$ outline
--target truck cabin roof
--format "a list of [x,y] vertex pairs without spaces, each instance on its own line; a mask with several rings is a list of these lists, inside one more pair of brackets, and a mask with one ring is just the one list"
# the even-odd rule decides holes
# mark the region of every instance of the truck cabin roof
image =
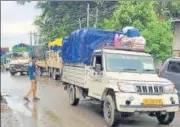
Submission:
[[117,53],[129,55],[135,55],[148,56],[152,56],[150,54],[140,51],[130,50],[126,50],[120,49],[116,50],[108,49],[104,49],[100,50],[102,49],[98,49],[94,51],[95,53],[102,52],[100,51],[107,53]]
[[180,57],[172,57],[166,60],[169,60],[167,61],[176,62],[180,62]]

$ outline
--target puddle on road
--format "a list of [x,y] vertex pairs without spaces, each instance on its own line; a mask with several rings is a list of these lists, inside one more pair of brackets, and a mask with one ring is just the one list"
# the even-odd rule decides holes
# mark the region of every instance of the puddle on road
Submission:
[[[62,126],[64,127],[63,122],[63,120],[58,116],[57,116],[55,111],[45,109],[38,107],[38,102],[34,101],[33,101],[29,103],[23,103],[22,101],[12,100],[12,98],[6,98],[9,106],[17,116],[18,117],[21,119],[21,123],[24,125],[26,125],[27,122],[31,124],[32,126],[37,124],[41,127],[50,127],[48,126],[57,127]],[[25,121],[23,120],[26,119]],[[25,122],[26,120],[26,124]]]

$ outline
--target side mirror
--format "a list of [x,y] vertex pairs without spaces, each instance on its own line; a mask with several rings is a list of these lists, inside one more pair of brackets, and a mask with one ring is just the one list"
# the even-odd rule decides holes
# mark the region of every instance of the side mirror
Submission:
[[95,71],[99,73],[101,70],[101,64],[96,64],[95,67]]

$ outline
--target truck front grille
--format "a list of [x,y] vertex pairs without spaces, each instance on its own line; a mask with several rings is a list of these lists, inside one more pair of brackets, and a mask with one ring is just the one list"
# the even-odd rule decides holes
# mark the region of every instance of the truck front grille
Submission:
[[22,66],[23,65],[14,65],[14,67],[20,69]]
[[160,85],[136,85],[136,91],[141,94],[163,94],[164,90],[164,87]]

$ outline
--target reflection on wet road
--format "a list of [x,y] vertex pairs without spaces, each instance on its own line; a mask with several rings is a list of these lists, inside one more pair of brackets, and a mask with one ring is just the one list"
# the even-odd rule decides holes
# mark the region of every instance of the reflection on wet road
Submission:
[[[98,105],[93,105],[88,102],[90,101],[80,101],[80,103],[77,107],[73,107],[69,105],[68,100],[68,95],[59,81],[54,81],[46,76],[39,78],[38,87],[38,96],[42,100],[38,101],[33,101],[32,98],[30,103],[23,102],[23,98],[27,90],[30,86],[29,80],[27,76],[21,76],[17,75],[12,77],[9,73],[1,73],[1,87],[2,95],[6,95],[5,97],[9,105],[13,110],[21,124],[25,127],[86,127],[107,127],[104,122],[103,118],[102,111]],[[146,116],[137,116],[126,119],[122,119],[117,127],[167,127],[167,126],[158,125],[158,121],[154,118]],[[177,113],[176,118],[172,124],[168,126],[169,127],[180,127],[180,122],[177,121],[180,120],[180,113]]]

